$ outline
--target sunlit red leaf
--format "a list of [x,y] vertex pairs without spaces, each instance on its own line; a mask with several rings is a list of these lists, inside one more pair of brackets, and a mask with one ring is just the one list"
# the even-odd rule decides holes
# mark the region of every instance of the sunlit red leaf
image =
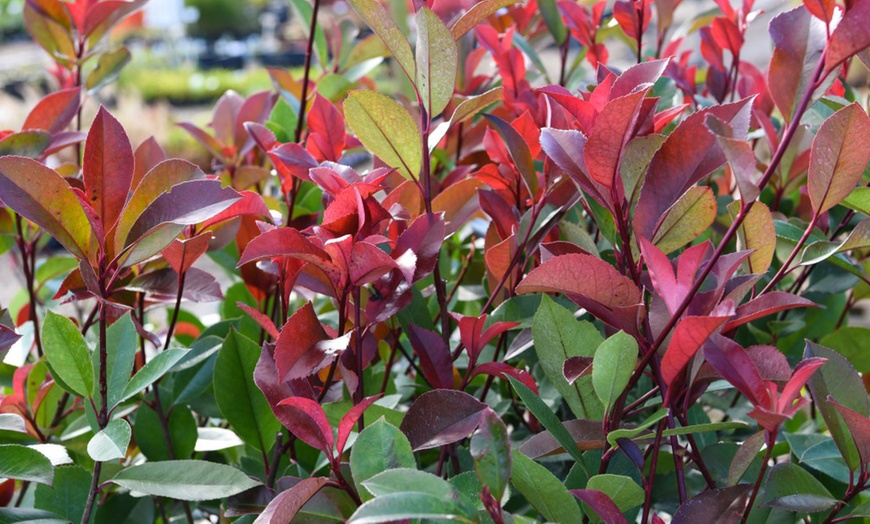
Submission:
[[278,375],[281,380],[292,380],[308,377],[328,365],[346,348],[349,341],[348,336],[333,340],[327,335],[318,318],[310,301],[299,309],[290,317],[282,328],[276,342],[274,357],[278,371]]
[[818,307],[815,303],[805,298],[785,292],[773,291],[760,296],[738,307],[735,312],[734,318],[725,324],[723,328],[723,332],[727,332],[754,320],[783,311],[796,308],[811,307]]
[[827,71],[831,71],[841,63],[853,55],[870,46],[870,25],[866,24],[870,16],[870,0],[855,0],[847,9],[845,15],[831,35],[825,58],[825,67]]
[[729,301],[721,305],[708,316],[687,316],[681,319],[677,324],[661,364],[663,379],[668,386],[672,385],[708,338],[734,314],[734,305]]
[[134,162],[132,147],[122,126],[105,108],[101,108],[91,126],[85,146],[82,167],[82,176],[89,204],[96,210],[105,230],[109,229],[117,220],[127,200],[133,178]]
[[302,397],[290,397],[278,403],[276,413],[283,425],[289,429],[292,434],[307,444],[324,452],[331,459],[334,446],[334,439],[332,429],[321,406],[315,401]]
[[[862,176],[870,158],[870,118],[860,105],[853,103],[841,109],[822,123],[815,137],[811,151],[807,187],[814,213],[821,214],[840,202],[851,193]],[[870,9],[870,0],[864,2]]]
[[770,36],[775,46],[768,73],[768,87],[771,97],[787,122],[791,121],[799,99],[807,89],[811,81],[812,72],[827,42],[825,25],[801,6],[777,15],[769,23]]
[[23,130],[43,130],[53,134],[65,130],[77,113],[79,108],[80,100],[80,88],[75,87],[57,91],[48,95],[41,99],[29,114],[22,127]]
[[354,406],[341,418],[338,429],[338,439],[336,443],[336,453],[339,459],[344,450],[346,444],[352,430],[366,409],[383,395],[379,394],[364,399]]

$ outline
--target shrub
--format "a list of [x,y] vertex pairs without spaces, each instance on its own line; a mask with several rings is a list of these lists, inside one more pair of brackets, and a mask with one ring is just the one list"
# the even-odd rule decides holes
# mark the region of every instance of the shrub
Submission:
[[[221,96],[208,129],[179,124],[213,155],[210,173],[166,155],[153,138],[133,148],[121,124],[103,107],[87,129],[77,117],[86,90],[95,91],[126,63],[124,50],[106,50],[99,42],[112,25],[144,2],[29,0],[25,19],[34,38],[53,55],[60,87],[0,142],[0,222],[25,278],[23,305],[1,317],[0,344],[9,354],[0,418],[2,496],[16,507],[0,510],[3,521],[237,520],[241,522],[455,520],[465,522],[835,522],[867,516],[870,404],[865,384],[867,328],[847,324],[855,302],[867,296],[868,200],[865,173],[870,155],[870,118],[844,77],[870,47],[870,0],[815,2],[780,10],[769,22],[774,55],[763,71],[745,60],[747,29],[758,14],[749,0],[736,7],[719,0],[718,11],[686,25],[701,47],[695,54],[672,24],[678,5],[627,0],[586,6],[567,0],[484,0],[465,10],[459,3],[418,7],[413,14],[414,48],[401,28],[406,17],[371,0],[348,2],[374,34],[358,40],[317,24],[320,1],[297,3],[312,25],[302,74],[270,69],[274,91]],[[218,318],[192,313],[187,303],[219,301]],[[52,168],[51,155],[69,147],[81,162]],[[196,265],[205,255],[226,271],[217,277]],[[553,83],[539,50],[559,60]],[[66,254],[42,256],[49,236]],[[369,170],[349,167],[360,155],[373,160]],[[60,302],[76,303],[81,314],[69,314]],[[633,63],[618,68],[620,53]]]

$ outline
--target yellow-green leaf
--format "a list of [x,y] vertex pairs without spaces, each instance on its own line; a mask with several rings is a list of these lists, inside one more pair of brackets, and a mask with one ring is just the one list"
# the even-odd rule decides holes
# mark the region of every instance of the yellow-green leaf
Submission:
[[423,106],[431,119],[442,112],[452,97],[455,85],[457,62],[457,49],[449,29],[444,24],[432,11],[424,7],[417,12],[416,18],[418,30],[418,36],[416,46],[416,84]]
[[397,168],[405,177],[416,178],[419,174],[422,163],[422,147],[419,129],[410,114],[400,105],[388,97],[371,91],[350,91],[344,105],[345,117],[348,124],[364,146],[390,166]]
[[653,243],[665,254],[672,252],[695,239],[709,227],[716,218],[717,205],[712,190],[708,187],[695,186],[689,189],[667,212],[653,239]]
[[391,16],[377,0],[348,0],[350,4],[368,26],[379,36],[409,79],[414,82],[415,70],[414,58],[408,41]]

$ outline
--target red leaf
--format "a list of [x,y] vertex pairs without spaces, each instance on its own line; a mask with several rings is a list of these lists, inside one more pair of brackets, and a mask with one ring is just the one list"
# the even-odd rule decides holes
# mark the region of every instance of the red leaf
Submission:
[[263,329],[271,336],[273,340],[277,340],[279,336],[279,332],[272,319],[255,308],[249,305],[239,301],[236,305],[251,316],[258,324]]
[[82,168],[82,176],[87,197],[89,204],[96,210],[105,231],[109,230],[116,222],[126,202],[131,189],[134,167],[134,158],[131,144],[122,125],[102,106],[90,128],[85,146]]
[[104,0],[91,2],[87,10],[84,22],[84,27],[77,25],[93,42],[100,39],[113,27],[121,20],[141,7],[145,4],[147,0]]
[[870,26],[867,22],[870,18],[870,0],[856,0],[851,5],[831,35],[825,59],[826,72],[831,71],[847,59],[870,45]]
[[587,175],[588,169],[585,162],[584,153],[587,141],[584,134],[576,130],[562,130],[550,128],[544,128],[541,135],[541,145],[547,156],[551,159],[574,180],[581,189],[588,193],[600,204],[611,210],[614,206],[608,189]]
[[625,96],[633,92],[640,86],[644,84],[654,84],[661,76],[664,72],[669,62],[668,58],[660,60],[652,60],[635,65],[625,70],[614,82],[610,92],[611,99]]
[[398,238],[392,256],[408,282],[412,283],[426,277],[433,271],[438,259],[445,235],[446,229],[443,214],[425,214],[418,217]]
[[346,131],[344,119],[335,107],[323,96],[317,93],[308,113],[307,120],[309,133],[306,143],[306,150],[319,161],[330,161],[337,162],[340,158],[345,147]]
[[574,356],[567,358],[563,364],[563,375],[570,385],[572,384],[578,379],[583,376],[590,374],[592,372],[593,358],[589,357]]
[[331,427],[320,405],[315,401],[302,397],[290,397],[279,402],[277,406],[277,414],[282,423],[286,427],[298,438],[309,445],[324,452],[329,459],[333,457],[334,438]]
[[414,451],[429,449],[456,442],[470,436],[479,424],[483,412],[488,406],[469,394],[460,391],[444,389],[436,389],[423,394],[413,403],[403,419],[400,428],[407,437]]
[[670,387],[681,374],[690,361],[708,338],[734,314],[733,302],[725,301],[709,316],[687,316],[681,319],[677,324],[661,364],[663,378],[666,384]]
[[421,369],[427,381],[435,388],[453,389],[453,363],[449,349],[440,335],[436,333],[413,324],[409,324],[407,335],[414,351],[419,356]]
[[641,106],[652,86],[651,85],[610,101],[599,114],[585,147],[584,154],[585,160],[590,176],[599,183],[608,188],[615,187],[618,194],[622,192],[622,187],[620,173],[620,167],[623,151],[628,141],[633,136]]
[[177,125],[186,131],[196,140],[208,150],[210,154],[219,159],[224,159],[223,154],[223,148],[219,142],[213,137],[198,127],[191,123],[187,122],[181,122],[176,124]]
[[821,20],[827,23],[830,23],[834,15],[836,6],[835,0],[803,0],[804,5],[808,11]]
[[243,215],[254,215],[271,221],[271,212],[260,194],[256,192],[247,190],[239,192],[241,199],[235,202],[226,209],[203,222],[200,226],[199,230],[203,230],[231,219]]
[[208,247],[211,235],[207,234],[201,234],[189,239],[176,239],[161,252],[163,257],[177,273],[182,273],[186,271],[205,253]]
[[338,439],[336,445],[336,457],[339,461],[348,439],[353,428],[366,409],[383,395],[381,393],[364,399],[354,406],[341,418],[338,429]]
[[771,97],[787,122],[791,121],[799,99],[806,91],[812,80],[812,74],[820,55],[824,50],[827,40],[825,25],[810,15],[806,9],[798,7],[772,17],[769,27],[770,34],[774,44],[774,50],[769,67],[768,76],[768,87]]
[[80,105],[80,87],[58,90],[46,96],[38,102],[28,115],[21,130],[43,130],[53,134],[58,133],[65,130],[77,113]]
[[257,260],[276,258],[284,256],[296,258],[313,264],[322,269],[329,277],[335,281],[339,280],[340,274],[338,269],[332,262],[327,252],[318,247],[296,230],[292,228],[276,228],[265,232],[253,239],[244,250],[239,262],[238,267]]
[[[606,437],[601,422],[581,419],[575,419],[562,422],[565,428],[581,451],[603,449],[607,446]],[[535,459],[542,457],[566,452],[562,446],[552,435],[549,431],[543,431],[532,436],[519,447],[518,451],[530,458]]]
[[715,334],[711,339],[711,343],[705,345],[704,357],[723,378],[730,383],[755,406],[770,407],[771,403],[770,392],[755,363],[748,353],[736,342]]
[[146,174],[160,163],[167,159],[164,151],[157,141],[152,136],[140,144],[134,154],[134,174],[131,183],[131,188],[135,190]]
[[602,519],[605,524],[626,524],[627,522],[622,513],[610,497],[601,491],[588,489],[582,489],[580,490],[570,490],[571,494],[592,508],[598,517]]
[[520,174],[530,193],[535,194],[537,187],[537,175],[535,170],[532,156],[528,145],[519,133],[507,122],[495,116],[487,114],[485,116],[495,127],[505,144],[516,169]]
[[[853,103],[839,110],[822,123],[813,141],[807,183],[807,188],[814,213],[818,215],[835,206],[853,191],[860,180],[870,158],[870,117],[859,104]],[[870,0],[865,3],[870,7]]]
[[537,395],[539,390],[533,377],[525,370],[521,370],[502,362],[488,362],[479,365],[474,368],[471,375],[473,377],[479,374],[485,374],[495,377],[506,378],[509,376],[515,378],[521,382]]
[[775,291],[760,296],[746,303],[739,306],[736,310],[734,318],[724,325],[722,331],[727,332],[749,322],[778,312],[796,308],[809,307],[818,307],[815,303],[805,298],[785,292]]
[[705,115],[712,114],[731,125],[735,136],[744,137],[748,131],[751,106],[751,98],[734,103],[719,105],[698,111],[690,116],[673,131],[652,159],[638,202],[634,218],[635,234],[653,239],[660,222],[668,209],[693,185],[725,163],[725,156],[716,145],[716,137],[705,128]]
[[234,136],[233,142],[237,150],[236,156],[240,158],[247,154],[254,146],[254,140],[246,128],[246,124],[250,122],[263,124],[269,116],[273,107],[276,95],[269,91],[263,91],[249,96],[242,104],[235,118]]
[[253,524],[283,524],[292,522],[298,513],[330,480],[325,477],[311,477],[302,479],[295,485],[277,495],[256,519]]
[[615,327],[630,333],[637,333],[637,316],[642,306],[641,292],[630,279],[602,260],[589,255],[577,254],[568,254],[552,258],[529,273],[517,287],[517,294],[544,292],[564,293],[572,300],[588,310],[595,316]]
[[[178,291],[178,274],[172,268],[164,268],[139,275],[125,287],[129,290],[147,293],[152,300],[168,302],[175,302]],[[223,296],[219,284],[211,274],[196,268],[191,268],[186,271],[182,298],[194,302],[210,302],[222,300]]]
[[276,341],[274,358],[276,363],[279,380],[291,380],[305,378],[328,366],[337,357],[339,352],[347,348],[350,333],[337,339],[330,339],[317,317],[312,304],[308,302],[294,313],[282,328]]
[[870,464],[870,419],[845,406],[838,403],[830,394],[825,401],[835,407],[842,417],[857,448],[862,464]]

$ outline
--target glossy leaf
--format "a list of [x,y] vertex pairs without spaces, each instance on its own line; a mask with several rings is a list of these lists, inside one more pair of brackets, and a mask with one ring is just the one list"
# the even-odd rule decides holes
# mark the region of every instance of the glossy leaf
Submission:
[[825,47],[827,38],[825,24],[813,16],[802,6],[774,16],[769,25],[770,34],[774,44],[774,50],[768,74],[768,86],[771,97],[787,122],[791,121],[800,99],[806,91],[812,81],[812,73]]
[[451,28],[451,32],[454,40],[458,40],[467,33],[490,16],[494,14],[500,9],[517,3],[517,0],[483,0],[471,6],[456,22]]
[[101,108],[90,128],[85,146],[82,167],[82,177],[88,202],[95,210],[103,226],[107,232],[116,222],[126,202],[132,181],[134,168],[134,158],[131,144],[122,126],[105,108]]
[[624,390],[633,374],[638,354],[638,345],[634,338],[621,331],[606,339],[597,349],[594,356],[592,374],[592,380],[596,393],[604,406],[609,409]]
[[654,237],[653,242],[664,254],[668,254],[682,247],[695,239],[709,228],[717,216],[717,206],[716,199],[711,188],[696,186],[689,189],[668,211]]
[[94,435],[88,443],[87,447],[88,455],[95,461],[103,462],[121,459],[125,457],[132,434],[132,430],[128,422],[123,419],[117,419],[112,421],[104,428]]
[[762,500],[763,505],[795,512],[808,513],[813,513],[825,510],[836,504],[837,500],[831,494],[814,476],[796,464],[790,463],[782,463],[773,467],[768,475]]
[[295,436],[307,444],[323,452],[328,458],[332,459],[334,444],[334,435],[325,414],[319,404],[312,400],[304,397],[290,397],[279,402],[276,408],[280,420]]
[[45,353],[52,370],[58,374],[58,378],[71,389],[72,393],[85,398],[90,398],[94,393],[94,372],[91,366],[90,352],[85,340],[73,322],[68,318],[57,314],[52,311],[48,311],[42,329],[42,338],[45,344]]
[[865,23],[870,15],[870,0],[856,0],[849,6],[840,22],[831,35],[825,59],[825,71],[830,71],[847,59],[870,45],[870,27]]
[[[468,394],[460,391],[440,389],[423,393],[411,406],[404,418],[400,429],[408,438],[413,450],[417,451],[438,447],[458,441],[469,436],[478,425],[487,406]],[[446,411],[442,406],[452,406]]]
[[328,483],[328,479],[324,477],[309,477],[301,480],[291,488],[277,495],[254,521],[255,524],[281,524],[290,522],[294,519],[305,504],[313,497]]
[[596,119],[595,125],[590,134],[584,150],[584,159],[591,178],[606,188],[610,188],[617,184],[623,152],[626,145],[633,133],[636,126],[642,103],[652,86],[648,86],[610,101],[603,109]]
[[813,210],[816,214],[821,214],[839,203],[854,189],[863,174],[870,157],[870,118],[858,104],[852,104],[840,110],[823,122],[813,142],[810,158],[807,187]]
[[475,471],[483,486],[487,487],[492,495],[497,500],[501,500],[510,478],[512,465],[511,447],[506,427],[499,417],[492,410],[486,410],[483,416],[479,427],[472,437],[470,444],[470,451],[475,464]]
[[[423,154],[420,135],[417,125],[406,109],[388,97],[371,91],[351,91],[344,104],[345,117],[348,124],[365,147],[389,166],[397,168],[404,176],[414,179],[420,174]],[[376,0],[364,0],[373,2]]]
[[816,373],[811,376],[807,384],[815,403],[847,465],[853,470],[860,464],[859,454],[846,426],[834,407],[825,401],[829,396],[833,397],[837,402],[863,416],[870,414],[870,402],[860,377],[851,364],[841,355],[829,348],[807,341],[803,358],[820,357],[828,360]]
[[55,171],[32,159],[11,156],[0,158],[0,194],[5,205],[45,230],[76,257],[80,259],[87,259],[90,252],[92,235],[90,223],[81,204],[66,181]]
[[724,522],[739,521],[742,516],[751,487],[746,484],[705,491],[682,504],[674,515],[674,522]]
[[[416,463],[410,444],[405,436],[400,430],[383,419],[379,419],[365,428],[358,436],[351,451],[350,458],[351,472],[363,502],[373,497],[363,486],[363,482],[381,472],[398,468],[416,468]],[[383,445],[390,442],[388,446]]]
[[592,313],[614,327],[630,333],[636,332],[637,314],[641,307],[641,293],[630,279],[605,262],[589,255],[577,254],[568,254],[551,258],[529,273],[517,287],[517,294],[552,292],[561,292]]
[[241,438],[249,445],[263,452],[268,452],[274,443],[275,435],[280,428],[280,424],[273,414],[266,399],[253,382],[254,371],[260,356],[260,349],[256,343],[231,329],[218,354],[214,367],[214,397],[223,415]]
[[606,493],[594,489],[588,488],[580,490],[572,490],[570,493],[590,507],[601,520],[606,524],[623,524],[627,522],[621,511]]
[[699,316],[687,316],[678,322],[661,364],[663,378],[669,386],[675,381],[708,338],[734,314],[733,303],[721,308],[719,312],[715,312],[710,316],[703,317]]
[[829,396],[826,402],[833,405],[843,419],[855,444],[862,464],[870,464],[870,419],[836,402],[833,398]]
[[576,501],[561,482],[544,467],[536,463],[521,453],[515,451],[513,455],[513,470],[510,482],[547,521],[569,524],[580,524],[583,520],[582,514]]
[[472,522],[469,518],[462,515],[454,504],[435,495],[419,492],[408,492],[404,493],[395,493],[376,498],[365,503],[357,509],[348,522],[358,524],[364,524],[399,521],[409,519],[444,519],[462,522]]
[[729,486],[734,486],[738,484],[751,465],[756,459],[764,444],[765,431],[760,431],[745,440],[735,454],[728,471],[728,482]]
[[400,67],[409,79],[413,82],[415,78],[415,61],[409,43],[391,16],[377,0],[350,0],[348,2],[362,19],[380,38],[396,60]]
[[22,126],[22,130],[36,129],[46,131],[53,134],[65,130],[77,114],[80,103],[80,88],[75,87],[56,91],[42,98],[31,111]]
[[129,381],[123,391],[118,402],[122,402],[134,396],[159,379],[190,351],[187,349],[167,349],[158,354],[146,363]]
[[422,104],[431,120],[440,114],[449,102],[453,94],[456,76],[458,52],[450,31],[444,24],[437,15],[424,6],[416,13],[417,28],[416,57],[416,86],[421,97]]
[[148,495],[165,497],[177,500],[199,501],[224,498],[258,486],[260,483],[252,479],[239,470],[229,466],[201,460],[175,460],[171,461],[150,462],[133,466],[122,470],[112,478],[111,482],[127,489]]
[[509,378],[514,389],[526,405],[531,413],[537,418],[550,434],[562,447],[573,458],[579,462],[582,461],[582,456],[572,436],[565,427],[563,423],[538,396],[533,393],[521,383],[515,379]]
[[616,504],[620,511],[625,512],[642,504],[644,499],[644,493],[642,488],[629,477],[621,475],[609,474],[599,474],[590,478],[587,484],[587,489],[599,491],[607,494],[610,499]]
[[5,478],[34,482],[51,485],[54,478],[54,469],[49,459],[39,452],[26,446],[14,444],[1,444],[0,449],[0,475]]

